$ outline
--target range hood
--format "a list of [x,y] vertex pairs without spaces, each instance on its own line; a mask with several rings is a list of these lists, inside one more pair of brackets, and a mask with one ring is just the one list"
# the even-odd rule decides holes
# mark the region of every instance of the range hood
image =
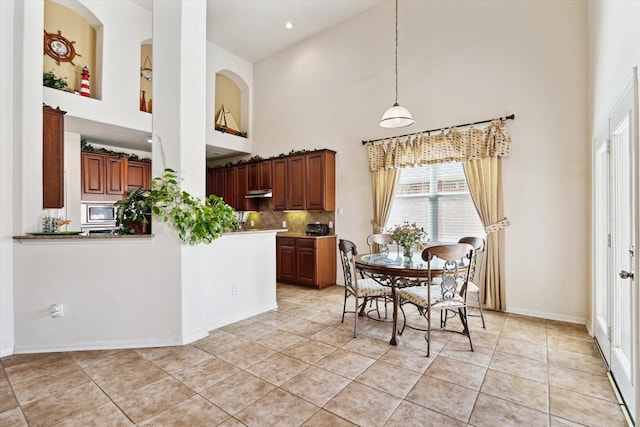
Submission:
[[244,197],[248,199],[257,198],[271,198],[272,196],[272,190],[270,189],[264,189],[262,190],[250,190],[246,196]]

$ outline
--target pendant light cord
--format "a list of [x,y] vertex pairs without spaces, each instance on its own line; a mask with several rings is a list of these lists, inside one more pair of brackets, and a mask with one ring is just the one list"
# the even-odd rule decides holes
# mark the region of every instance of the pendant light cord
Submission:
[[398,105],[397,100],[398,102],[398,0],[396,0],[395,3],[395,101],[394,105]]

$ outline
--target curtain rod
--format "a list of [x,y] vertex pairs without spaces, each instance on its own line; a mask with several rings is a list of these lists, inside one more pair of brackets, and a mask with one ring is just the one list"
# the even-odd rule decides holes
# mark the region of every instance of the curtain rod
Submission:
[[[462,127],[491,122],[496,119],[487,119],[489,120],[477,121],[475,122],[446,127],[442,128],[438,128],[429,130],[425,130],[421,132],[415,132],[407,134],[396,136],[381,138],[370,140],[362,140],[362,145],[367,145],[365,144],[389,139],[400,138],[417,134],[422,133],[427,133],[428,135],[432,132],[442,131],[449,128],[454,127],[459,128],[457,127]],[[515,120],[515,113],[505,117],[500,117],[506,120]]]

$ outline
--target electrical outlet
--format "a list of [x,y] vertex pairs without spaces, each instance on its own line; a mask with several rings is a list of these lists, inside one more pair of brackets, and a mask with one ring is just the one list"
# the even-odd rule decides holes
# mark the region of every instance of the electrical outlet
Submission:
[[65,316],[64,315],[63,304],[52,304],[50,310],[51,317],[56,318]]
[[250,220],[250,226],[253,227],[254,227],[255,223],[254,224],[254,220]]
[[282,221],[282,227],[285,228],[287,227],[287,223],[286,221]]
[[232,295],[238,295],[239,293],[239,287],[236,285],[232,285]]
[[328,226],[331,230],[333,227],[333,221],[329,221],[328,224]]

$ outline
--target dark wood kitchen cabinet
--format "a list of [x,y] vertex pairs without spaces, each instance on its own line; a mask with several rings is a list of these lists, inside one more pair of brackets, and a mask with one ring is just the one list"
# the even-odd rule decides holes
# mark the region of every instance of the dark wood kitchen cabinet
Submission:
[[222,197],[225,203],[235,208],[236,204],[236,168],[232,167],[228,167],[223,170],[224,178],[224,187]]
[[272,189],[272,160],[265,160],[258,163],[252,163],[248,165],[249,169],[249,179],[248,190],[257,190]]
[[274,159],[272,165],[272,204],[274,210],[283,210],[287,209],[287,162],[286,158]]
[[323,150],[307,154],[305,169],[306,177],[305,181],[306,185],[305,192],[305,209],[310,210],[316,210],[335,211],[335,152],[328,150]]
[[287,191],[286,195],[287,203],[287,209],[292,210],[302,210],[306,209],[305,186],[306,175],[305,171],[306,161],[304,155],[295,155],[287,158]]
[[82,201],[115,201],[123,198],[127,187],[126,174],[128,162],[126,158],[105,154],[89,152],[81,152],[82,197]]
[[62,208],[64,204],[64,117],[65,111],[44,106],[43,109],[43,161],[42,165],[43,181],[43,208],[48,209],[55,209]]
[[257,199],[248,199],[245,197],[248,193],[249,187],[249,165],[241,165],[234,168],[236,169],[235,204],[234,208],[239,211],[245,211],[256,210],[257,203]]
[[248,211],[256,209],[257,201],[253,199],[245,199],[249,188],[250,170],[248,164],[236,166],[212,168],[207,170],[207,195],[214,194],[222,198],[224,202],[239,211]]
[[225,168],[218,167],[220,168],[211,168],[207,170],[207,195],[213,194],[219,197],[223,198],[224,194],[225,182]]
[[292,237],[276,236],[276,257],[277,263],[276,268],[277,280],[281,282],[313,287],[320,289],[335,284],[336,276],[336,236],[310,237]]
[[272,170],[273,210],[314,210],[335,211],[335,152],[330,150],[319,150],[290,156],[273,160]]
[[150,183],[151,175],[151,164],[147,162],[129,161],[127,163],[127,172],[126,176],[127,182],[127,191],[132,191],[139,188],[151,189]]

